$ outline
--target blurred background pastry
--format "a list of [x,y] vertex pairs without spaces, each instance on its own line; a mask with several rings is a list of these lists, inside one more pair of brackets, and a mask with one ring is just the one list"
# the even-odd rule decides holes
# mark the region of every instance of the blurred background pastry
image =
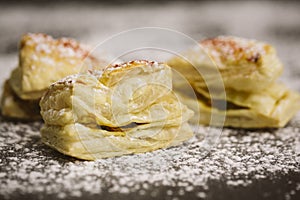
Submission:
[[[183,75],[189,82],[195,91],[199,104],[193,106],[193,98],[185,94],[183,100],[189,102],[190,107],[199,112],[200,118],[199,124],[218,126],[224,126],[248,128],[258,128],[283,127],[297,113],[300,108],[300,95],[297,93],[288,89],[281,83],[276,83],[278,78],[282,71],[283,67],[277,55],[275,50],[271,45],[261,42],[253,40],[228,36],[220,36],[212,39],[206,39],[200,42],[199,46],[185,52],[180,56],[172,58],[168,61],[169,65]],[[176,79],[177,85],[177,90],[184,94],[186,91]],[[214,121],[214,118],[223,119]]]
[[[4,87],[1,104],[2,111],[2,115],[9,118],[23,119],[32,120],[40,118],[40,116],[37,111],[39,110],[38,104],[39,100],[48,87],[54,82],[68,75],[75,74],[91,69],[100,69],[108,65],[108,61],[98,59],[91,55],[88,47],[70,38],[64,38],[54,39],[48,35],[40,33],[29,33],[22,36],[19,47],[19,62],[17,67],[12,72]],[[28,109],[34,105],[35,109]]]

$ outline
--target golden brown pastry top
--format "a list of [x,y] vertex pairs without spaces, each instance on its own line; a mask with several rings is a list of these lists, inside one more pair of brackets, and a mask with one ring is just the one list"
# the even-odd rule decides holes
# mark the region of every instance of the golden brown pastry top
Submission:
[[133,72],[140,67],[144,66],[148,66],[148,68],[139,68],[145,72],[147,72],[147,70],[156,71],[163,69],[165,65],[166,64],[153,61],[141,60],[136,60],[128,62],[127,62],[120,64],[111,65],[107,66],[101,75],[101,78],[102,82],[108,82],[107,84],[111,85],[115,84],[125,76],[129,73]]

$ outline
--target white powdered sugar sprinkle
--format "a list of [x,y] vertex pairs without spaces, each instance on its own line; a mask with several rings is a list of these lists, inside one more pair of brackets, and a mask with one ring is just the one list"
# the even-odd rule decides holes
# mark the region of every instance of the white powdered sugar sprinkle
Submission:
[[[0,198],[9,199],[17,199],[22,195],[29,198],[42,199],[46,197],[50,199],[79,198],[85,197],[89,199],[98,198],[114,194],[121,198],[126,197],[131,198],[133,193],[135,199],[147,197],[151,198],[180,199],[184,197],[190,199],[197,198],[201,199],[211,197],[213,191],[215,196],[220,186],[229,190],[233,188],[251,188],[266,182],[286,181],[289,176],[300,176],[300,128],[299,115],[286,127],[281,129],[255,130],[224,129],[222,134],[216,146],[211,149],[210,154],[201,147],[201,134],[207,131],[207,127],[202,127],[191,140],[179,146],[147,153],[112,158],[93,161],[84,161],[65,156],[41,143],[39,132],[41,122],[31,123],[15,123],[2,120],[0,128],[0,148],[1,152],[0,173]],[[300,178],[296,180],[291,180],[284,184],[289,185],[289,191],[283,194],[285,199],[290,199],[300,192]],[[273,191],[266,191],[266,196]],[[285,178],[279,180],[280,176]]]

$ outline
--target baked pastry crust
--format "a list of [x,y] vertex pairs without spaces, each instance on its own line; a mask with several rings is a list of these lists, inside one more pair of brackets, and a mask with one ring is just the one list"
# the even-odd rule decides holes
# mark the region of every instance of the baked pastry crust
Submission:
[[207,39],[200,42],[199,47],[195,47],[195,48],[183,53],[183,57],[175,57],[169,60],[168,64],[185,76],[192,86],[199,88],[203,88],[207,87],[214,88],[220,88],[233,89],[239,91],[253,91],[253,92],[264,89],[276,80],[282,72],[282,65],[276,54],[275,49],[270,45],[262,42],[230,36],[220,36],[212,39]]
[[258,113],[260,113],[266,116],[271,115],[277,103],[289,93],[292,93],[296,95],[296,93],[288,90],[283,84],[277,83],[273,83],[268,87],[263,90],[252,92],[238,91],[231,89],[227,89],[225,93],[225,91],[213,91],[215,90],[210,91],[203,89],[199,88],[195,88],[202,97],[201,98],[207,99],[210,101],[215,101],[216,105],[219,101],[219,105],[224,101],[229,104],[230,104],[228,109],[244,108],[248,108]]
[[111,66],[102,71],[93,71],[86,74],[81,74],[70,76],[53,84],[40,101],[41,113],[46,125],[41,130],[42,138],[43,142],[63,153],[77,158],[90,160],[133,153],[144,152],[175,145],[190,138],[193,134],[187,122],[194,113],[181,103],[172,89],[172,81],[171,70],[167,65],[160,63],[144,61],[133,61],[120,65]]
[[194,90],[197,97],[192,97],[185,94],[184,84],[175,80],[175,87],[179,94],[183,95],[183,101],[195,111],[200,114],[200,120],[193,123],[198,123],[207,125],[249,128],[284,127],[292,117],[300,108],[299,104],[300,100],[299,94],[288,89],[283,84],[275,83],[283,68],[274,48],[270,45],[262,42],[229,36],[221,36],[216,38],[204,40],[200,42],[201,48],[195,48],[183,54],[184,58],[176,57],[171,59],[168,64],[184,76],[188,81]]
[[1,101],[1,111],[3,116],[8,117],[13,119],[30,120],[36,120],[41,119],[40,111],[39,106],[39,100],[24,100],[18,97],[14,92],[7,81],[5,81],[3,89],[3,93]]
[[198,98],[198,104],[195,106],[195,99],[182,94],[183,96],[183,101],[187,106],[195,111],[200,113],[200,117],[199,121],[193,121],[191,123],[218,126],[236,127],[245,128],[277,128],[284,127],[293,116],[297,113],[300,108],[300,97],[297,93],[287,89],[282,85],[278,86],[286,89],[279,90],[279,95],[273,95],[271,90],[266,90],[259,93],[250,94],[246,95],[250,98],[243,103],[244,107],[233,103],[236,102],[241,102],[242,97],[237,101],[226,102],[227,104],[231,102],[231,108],[224,110],[213,106],[209,103],[211,100],[204,97]]
[[[40,119],[39,112],[39,101],[41,97],[50,85],[52,83],[68,75],[75,74],[88,69],[101,69],[108,65],[106,61],[97,59],[89,54],[89,48],[72,39],[66,38],[54,39],[49,35],[38,33],[36,34],[30,33],[23,36],[20,43],[19,54],[19,64],[13,71],[8,81],[5,86],[2,96],[2,115],[8,118],[23,119]],[[30,109],[34,109],[31,113]]]
[[9,80],[11,86],[18,96],[23,99],[39,99],[51,83],[52,83],[68,75],[78,73],[87,69],[91,69],[95,65],[102,68],[103,67],[102,63],[89,54],[89,49],[85,46],[74,40],[69,38],[54,39],[49,35],[38,33],[36,34],[30,33],[23,36],[20,43],[19,58],[19,66],[13,71]]

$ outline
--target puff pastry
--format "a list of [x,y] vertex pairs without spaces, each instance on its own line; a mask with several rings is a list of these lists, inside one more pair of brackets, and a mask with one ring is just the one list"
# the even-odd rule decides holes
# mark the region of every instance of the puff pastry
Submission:
[[[226,99],[219,99],[217,95],[214,94],[210,95],[198,95],[198,104],[195,106],[195,98],[181,93],[183,101],[187,106],[195,111],[200,113],[200,117],[199,121],[192,121],[192,123],[198,123],[206,125],[223,126],[246,128],[260,128],[268,127],[273,128],[284,127],[291,118],[297,113],[300,108],[300,97],[297,93],[290,90],[281,84],[274,83],[268,88],[261,91],[249,93],[244,92],[242,93],[234,91],[226,91]],[[227,108],[225,110],[223,104],[227,104]]]
[[52,147],[65,154],[82,159],[91,160],[127,154],[144,152],[176,145],[188,139],[193,135],[192,131],[187,122],[192,116],[193,112],[180,102],[175,94],[172,90],[172,79],[171,70],[166,64],[144,61],[133,61],[120,65],[111,66],[102,71],[92,71],[88,73],[70,76],[53,84],[45,94],[40,101],[41,113],[45,123],[44,127],[41,129],[41,133],[43,142]]
[[248,128],[277,127],[284,127],[286,124],[300,108],[300,95],[288,89],[282,84],[275,82],[281,73],[283,67],[276,55],[275,49],[270,45],[257,41],[228,36],[220,36],[220,37],[205,40],[199,43],[202,48],[195,48],[183,54],[185,58],[174,57],[168,62],[170,66],[182,73],[192,86],[196,94],[197,98],[192,98],[192,96],[185,94],[185,90],[180,82],[175,83],[176,90],[182,97],[184,102],[195,111],[200,114],[200,119],[196,122],[192,122],[208,125],[237,127]]
[[19,58],[19,66],[13,71],[9,80],[11,86],[18,96],[23,99],[39,99],[48,87],[52,83],[68,75],[75,74],[85,70],[93,65],[99,65],[99,61],[90,55],[89,54],[89,49],[75,40],[68,38],[53,39],[51,36],[44,34],[31,34],[31,33],[23,36],[20,43]]
[[3,93],[1,101],[1,107],[2,115],[15,119],[28,120],[34,120],[41,119],[40,111],[39,106],[39,100],[24,100],[18,97],[11,88],[7,80],[4,84]]
[[[12,72],[7,84],[5,86],[1,101],[2,115],[9,118],[24,119],[41,119],[41,117],[38,113],[39,107],[38,103],[42,95],[50,85],[52,83],[68,75],[75,74],[88,69],[100,69],[109,64],[104,60],[97,59],[89,54],[89,49],[84,45],[72,39],[66,38],[54,39],[50,36],[45,34],[37,33],[35,34],[31,33],[23,36],[20,43],[19,54],[19,64]],[[30,108],[34,108],[31,113]]]
[[224,83],[224,87],[240,91],[255,91],[263,89],[275,81],[279,77],[282,72],[282,64],[278,58],[275,49],[270,45],[262,42],[230,36],[221,36],[216,38],[204,40],[200,42],[200,46],[183,53],[181,57],[175,57],[169,60],[168,64],[185,76],[192,86],[204,88],[207,86],[211,88],[222,88]]

